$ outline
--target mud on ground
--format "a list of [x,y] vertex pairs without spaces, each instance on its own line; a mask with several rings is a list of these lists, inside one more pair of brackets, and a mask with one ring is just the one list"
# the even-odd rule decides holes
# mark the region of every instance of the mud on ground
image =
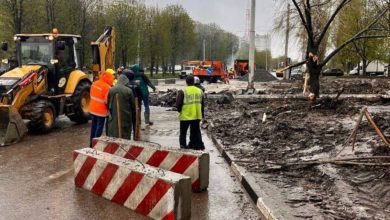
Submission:
[[[309,110],[307,102],[303,101],[267,101],[252,103],[237,101],[230,105],[219,104],[209,100],[206,110],[208,120],[212,134],[222,141],[227,151],[233,155],[239,165],[244,167],[250,172],[264,174],[267,181],[277,186],[288,194],[283,202],[295,209],[301,210],[310,205],[315,207],[316,211],[296,214],[293,218],[336,219],[390,219],[390,167],[345,166],[325,164],[313,166],[294,166],[281,169],[279,165],[288,162],[313,159],[334,157],[340,150],[353,129],[358,114],[362,106],[373,103],[356,102],[352,100],[347,100],[335,103],[330,100],[324,99]],[[356,156],[390,155],[389,151],[365,120],[363,120],[358,135],[354,153],[349,146],[340,155],[349,157]],[[383,130],[385,134],[390,135],[390,114],[374,114],[374,119]],[[373,105],[388,105],[388,103],[376,103]]]
[[[326,158],[333,158],[339,152],[355,126],[355,122],[362,107],[368,105],[382,105],[390,107],[390,103],[384,102],[366,102],[349,99],[340,100],[336,102],[329,98],[323,98],[317,103],[309,107],[308,102],[301,100],[270,101],[264,100],[236,100],[231,104],[222,104],[217,100],[207,100],[206,115],[211,133],[222,141],[227,151],[233,155],[239,165],[245,168],[255,176],[259,175],[271,184],[277,186],[284,196],[284,201],[279,201],[298,211],[290,218],[307,219],[390,219],[390,168],[381,166],[377,167],[327,164],[294,166],[281,169],[281,164],[303,160]],[[390,89],[390,80],[386,78],[348,78],[322,77],[321,82],[321,94],[334,94],[344,88],[343,94],[387,94]],[[349,145],[341,153],[339,157],[390,156],[390,152],[367,122],[363,120],[359,129],[355,150]],[[263,94],[293,94],[302,93],[302,81],[286,82],[263,83],[258,92]],[[151,97],[152,105],[174,107],[177,90],[172,90]],[[374,119],[385,135],[390,136],[390,113],[373,113]]]
[[[343,94],[386,94],[386,91],[390,91],[390,79],[382,77],[371,78],[357,77],[353,78],[341,77],[322,77],[320,81],[321,81],[320,94],[334,94],[341,90],[341,88],[344,88]],[[262,91],[262,93],[269,94],[295,94],[303,92],[303,80],[296,80],[292,82],[281,81],[278,83],[273,82],[265,84],[267,89]]]

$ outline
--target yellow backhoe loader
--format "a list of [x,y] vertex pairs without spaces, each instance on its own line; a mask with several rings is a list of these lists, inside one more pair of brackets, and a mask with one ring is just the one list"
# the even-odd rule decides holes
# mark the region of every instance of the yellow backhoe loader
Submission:
[[[80,54],[80,42],[81,36],[77,35],[63,34],[59,34],[57,30],[53,30],[53,33],[41,34],[18,34],[14,36],[18,65],[19,66],[5,73],[0,76],[0,145],[8,145],[16,142],[20,140],[28,130],[32,133],[46,133],[51,130],[55,122],[56,116],[65,115],[71,120],[78,123],[86,123],[89,119],[89,104],[90,98],[89,94],[91,82],[87,74],[81,71]],[[1,50],[8,51],[8,44],[5,42],[1,44]]]
[[[81,55],[81,47],[80,43],[81,35],[59,34],[57,29],[53,29],[53,33],[39,34],[18,34],[14,36],[16,48],[16,59],[18,66],[0,76],[0,145],[8,145],[19,141],[27,132],[34,133],[47,133],[52,129],[56,118],[61,115],[65,115],[72,121],[79,123],[87,123],[89,119],[89,109],[91,80],[88,75],[81,70],[82,65],[80,61]],[[115,46],[115,33],[112,27],[106,27],[104,33],[92,45],[94,79],[107,68],[114,68]],[[3,51],[8,51],[8,43],[4,42],[0,46]]]
[[114,69],[115,63],[115,48],[116,37],[114,29],[109,26],[105,28],[104,32],[97,40],[97,41],[91,43],[92,51],[92,69],[94,76],[95,79],[104,71],[109,68],[110,68]]

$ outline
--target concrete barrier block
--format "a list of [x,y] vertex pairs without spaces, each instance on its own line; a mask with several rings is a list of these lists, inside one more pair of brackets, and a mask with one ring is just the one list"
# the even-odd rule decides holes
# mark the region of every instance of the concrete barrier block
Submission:
[[198,151],[176,148],[161,147],[152,143],[133,141],[106,137],[102,137],[94,139],[93,144],[94,149],[123,157],[127,159],[138,160],[149,165],[191,177],[192,183],[192,190],[198,192],[207,189],[209,182],[209,178],[210,158],[208,153],[202,151]]
[[169,79],[165,79],[165,84],[175,84],[176,83],[176,79],[175,78],[171,78]]
[[73,156],[75,175],[75,185],[85,189],[116,203],[124,206],[136,212],[154,219],[172,220],[175,219],[185,220],[191,218],[191,179],[186,176],[168,171],[164,171],[151,166],[110,154],[102,152],[89,148],[78,150],[74,150]]

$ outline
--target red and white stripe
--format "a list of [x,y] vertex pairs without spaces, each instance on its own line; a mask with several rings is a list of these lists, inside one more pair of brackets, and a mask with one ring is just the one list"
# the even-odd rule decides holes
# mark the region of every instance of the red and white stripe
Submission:
[[[147,143],[116,139],[112,139],[106,137],[102,137],[94,140],[93,145],[94,149],[119,156],[128,159],[134,160],[136,159],[143,163],[166,170],[185,175],[190,177],[192,181],[192,187],[193,191],[200,191],[206,189],[208,185],[201,187],[200,180],[200,172],[202,172],[199,165],[201,156],[206,153],[203,152],[183,150],[154,147]],[[208,178],[208,175],[203,175],[203,178]]]
[[[156,219],[170,220],[171,219],[179,219],[175,214],[175,186],[181,179],[185,178],[189,181],[188,177],[170,172],[162,174],[155,168],[146,165],[145,169],[136,162],[105,153],[86,148],[81,150],[74,151],[73,155],[75,174],[75,185],[85,189],[146,216]],[[188,181],[188,192],[190,187]]]

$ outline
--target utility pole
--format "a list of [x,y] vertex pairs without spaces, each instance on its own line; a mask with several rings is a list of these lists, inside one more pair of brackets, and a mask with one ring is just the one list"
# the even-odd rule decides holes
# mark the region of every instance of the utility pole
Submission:
[[[286,31],[285,48],[285,61],[284,65],[285,67],[289,66],[288,49],[289,45],[289,41],[290,25],[290,3],[287,4],[287,9],[286,26]],[[290,72],[289,70],[285,70],[284,73],[284,79],[288,79],[290,78],[289,74]]]
[[232,49],[231,62],[232,68],[234,68],[234,47],[232,44]]
[[206,39],[203,39],[203,61],[207,60],[206,59]]
[[256,4],[256,0],[251,0],[251,5],[250,24],[250,37],[249,56],[249,67],[250,69],[248,81],[248,89],[254,89],[254,82],[255,62],[255,17],[256,9],[255,11]]
[[267,72],[268,70],[268,58],[269,44],[269,34],[266,34],[266,52],[265,50],[266,54],[266,67],[265,68]]
[[140,64],[140,48],[141,50],[140,41],[140,32],[138,29],[138,35],[137,50],[137,64],[141,65]]

